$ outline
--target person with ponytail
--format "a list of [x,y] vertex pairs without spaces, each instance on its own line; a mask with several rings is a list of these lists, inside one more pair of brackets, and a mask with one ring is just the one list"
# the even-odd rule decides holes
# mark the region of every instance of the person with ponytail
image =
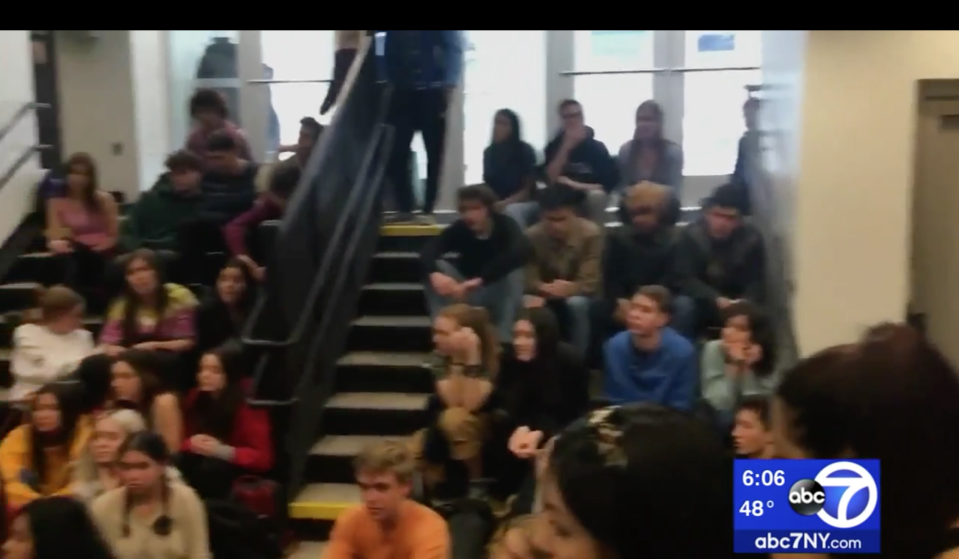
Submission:
[[101,495],[92,504],[92,514],[104,537],[111,545],[118,559],[141,559],[145,557],[188,559],[210,559],[207,518],[203,503],[192,488],[185,484],[173,482],[169,479],[170,452],[162,438],[150,431],[143,431],[129,437],[120,448],[118,456],[118,469],[122,485]]
[[70,385],[53,382],[36,391],[29,417],[29,422],[14,429],[0,442],[0,467],[10,507],[16,509],[40,497],[54,495],[68,495],[72,493],[71,471],[86,445],[91,431],[90,422],[79,414],[80,402],[79,395],[72,393]]
[[65,377],[74,371],[82,360],[95,351],[92,334],[83,327],[84,300],[78,293],[66,286],[58,285],[38,292],[39,321],[22,324],[15,329],[13,335],[13,351],[11,359],[11,371],[14,381],[10,396],[13,401],[23,401],[45,384]]
[[263,474],[273,466],[273,449],[270,433],[269,417],[264,410],[251,408],[246,401],[247,395],[243,349],[238,342],[228,342],[202,355],[197,376],[198,387],[187,396],[185,404],[185,436],[178,463],[189,483],[205,498],[227,498],[235,480],[243,474]]
[[485,493],[484,466],[487,435],[487,404],[499,366],[500,348],[495,330],[485,309],[460,303],[448,306],[440,311],[433,323],[433,340],[435,348],[433,369],[436,375],[435,393],[431,396],[428,405],[428,427],[414,435],[414,448],[418,455],[418,462],[423,466],[427,484],[433,485],[446,478],[448,490],[457,493],[457,473],[463,482],[463,490],[468,484],[470,496],[482,497]]

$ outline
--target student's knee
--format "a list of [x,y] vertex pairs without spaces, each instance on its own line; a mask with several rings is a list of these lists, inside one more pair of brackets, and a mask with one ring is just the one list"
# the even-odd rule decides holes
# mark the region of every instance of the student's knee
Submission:
[[570,314],[574,316],[576,320],[589,320],[592,306],[591,299],[585,296],[573,296],[566,299],[566,304],[570,310]]
[[464,408],[458,407],[452,407],[441,413],[439,420],[439,428],[448,442],[451,459],[459,461],[464,461],[479,458],[483,446],[485,427],[483,420],[475,414]]
[[414,458],[417,471],[421,473],[423,482],[428,487],[433,487],[443,481],[445,477],[445,472],[443,466],[431,463],[426,457],[425,451],[427,434],[427,429],[420,429],[411,436],[408,443],[410,451]]

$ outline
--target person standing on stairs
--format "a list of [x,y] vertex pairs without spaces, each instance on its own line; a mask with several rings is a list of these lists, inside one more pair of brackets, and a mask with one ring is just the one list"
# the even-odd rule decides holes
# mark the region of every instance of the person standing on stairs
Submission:
[[396,441],[383,441],[366,446],[354,459],[354,470],[363,503],[348,510],[338,517],[331,532],[329,542],[321,559],[447,559],[450,555],[450,536],[445,520],[433,510],[409,499],[415,467],[413,457],[406,445]]
[[[447,111],[454,91],[459,84],[463,73],[464,57],[462,30],[389,30],[385,31],[373,31],[378,83],[392,87],[387,123],[395,128],[394,139],[387,174],[392,185],[399,212],[391,218],[396,222],[412,222],[415,203],[414,189],[409,168],[411,143],[415,132],[420,131],[427,156],[427,174],[425,194],[420,221],[430,223],[437,198],[445,144]],[[334,81],[323,107],[328,110],[339,93],[359,45],[359,37],[341,32],[338,38]]]
[[[460,218],[444,229],[440,235],[426,245],[420,255],[425,275],[426,297],[431,317],[435,318],[444,307],[457,302],[463,302],[483,307],[488,311],[501,339],[510,339],[514,320],[522,301],[523,283],[523,267],[534,255],[529,241],[515,220],[495,211],[496,196],[486,185],[474,185],[460,188],[457,194]],[[455,264],[443,257],[449,253],[459,253]]]

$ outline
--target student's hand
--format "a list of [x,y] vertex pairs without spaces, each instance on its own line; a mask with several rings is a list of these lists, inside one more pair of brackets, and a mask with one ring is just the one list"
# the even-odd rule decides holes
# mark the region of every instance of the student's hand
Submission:
[[460,284],[464,291],[469,292],[482,287],[482,279],[478,278],[474,278],[463,282]]
[[538,431],[532,431],[525,425],[516,429],[510,437],[507,446],[514,456],[524,459],[531,458],[536,454],[536,444],[530,444],[539,441],[532,435],[535,433],[543,434]]
[[716,304],[719,309],[724,309],[731,305],[734,301],[724,297],[720,297],[716,299]]
[[535,308],[542,307],[545,303],[545,299],[542,297],[534,295],[524,295],[523,299],[523,303],[525,308]]
[[442,296],[448,296],[458,284],[453,278],[439,272],[435,272],[429,275],[430,279],[431,285],[438,294]]
[[554,298],[558,297],[558,289],[557,284],[554,280],[554,282],[545,282],[539,285],[539,291],[549,298]]
[[215,451],[219,444],[218,440],[208,435],[199,434],[190,438],[191,449],[196,453],[205,456],[211,456]]
[[763,355],[762,347],[758,344],[753,343],[746,345],[743,351],[744,361],[750,366],[754,365],[762,359]]
[[155,350],[160,349],[160,342],[152,341],[147,342],[142,342],[134,345],[132,348],[135,349],[147,351],[151,351]]
[[568,128],[564,131],[563,140],[567,147],[574,147],[580,143],[588,137],[588,129],[583,125]]
[[73,248],[69,242],[63,239],[52,240],[47,242],[48,249],[52,252],[56,254],[67,254],[73,252]]
[[103,353],[107,355],[112,357],[116,357],[120,355],[126,348],[118,345],[105,344],[101,346],[101,348]]
[[459,329],[451,335],[450,343],[452,351],[458,360],[465,362],[479,355],[480,343],[478,335],[470,328],[463,327]]
[[567,298],[575,294],[576,283],[565,280],[557,280],[553,282],[554,288],[554,295],[558,298]]
[[617,300],[616,305],[616,309],[614,313],[614,319],[621,324],[625,324],[631,305],[631,300],[621,298]]
[[729,370],[734,373],[739,373],[746,369],[747,363],[745,344],[739,343],[726,344],[727,357],[730,365]]
[[446,296],[458,302],[462,302],[467,298],[468,291],[464,283],[455,283],[453,287],[449,291]]
[[236,258],[246,266],[250,273],[256,281],[261,282],[265,279],[265,268],[258,265],[249,255],[240,255]]

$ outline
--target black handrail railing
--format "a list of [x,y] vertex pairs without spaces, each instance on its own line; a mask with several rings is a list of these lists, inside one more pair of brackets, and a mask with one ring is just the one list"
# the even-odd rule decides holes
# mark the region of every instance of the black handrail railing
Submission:
[[[372,69],[367,58],[370,43],[366,43],[357,55],[349,78],[340,96],[341,108],[334,115],[329,128],[312,154],[303,174],[301,184],[290,203],[291,209],[303,206],[314,206],[332,199],[313,190],[320,169],[338,157],[356,157],[352,151],[333,144],[334,137],[349,137],[349,130],[343,130],[340,122],[349,117],[364,116],[361,111],[370,112],[369,99],[356,99],[352,92],[359,78],[369,80]],[[285,315],[294,326],[284,340],[277,340],[256,338],[254,334],[256,327],[268,305],[276,304],[279,294],[274,294],[273,299],[261,298],[257,303],[244,327],[241,338],[244,343],[254,347],[278,348],[291,346],[299,341],[305,332],[310,314],[321,290],[324,274],[318,274],[311,285],[300,297],[294,311]],[[340,240],[346,221],[340,211],[331,236],[323,239],[323,246],[317,246],[315,251],[306,253],[301,262],[296,262],[301,274],[303,269],[311,269],[310,262],[318,251],[321,258],[319,265],[329,269],[334,263],[322,257],[326,248]],[[368,168],[370,157],[373,151],[368,141],[357,142],[364,147],[356,178],[346,177],[346,187],[350,189],[350,195],[346,201],[344,210],[350,209],[356,190],[352,183],[360,179],[359,174]],[[316,216],[308,216],[307,224],[301,219],[284,219],[283,226],[289,227],[291,222],[300,221],[301,229],[315,224],[322,228],[324,224],[309,222]],[[278,238],[275,250],[288,249]],[[331,191],[333,185],[327,184],[323,191]],[[356,107],[365,102],[367,107]],[[296,239],[308,243],[308,239]],[[288,209],[287,214],[296,212]]]
[[2,141],[16,126],[26,115],[36,110],[50,108],[49,104],[30,101],[25,103],[14,113],[10,119],[0,130],[0,141]]

